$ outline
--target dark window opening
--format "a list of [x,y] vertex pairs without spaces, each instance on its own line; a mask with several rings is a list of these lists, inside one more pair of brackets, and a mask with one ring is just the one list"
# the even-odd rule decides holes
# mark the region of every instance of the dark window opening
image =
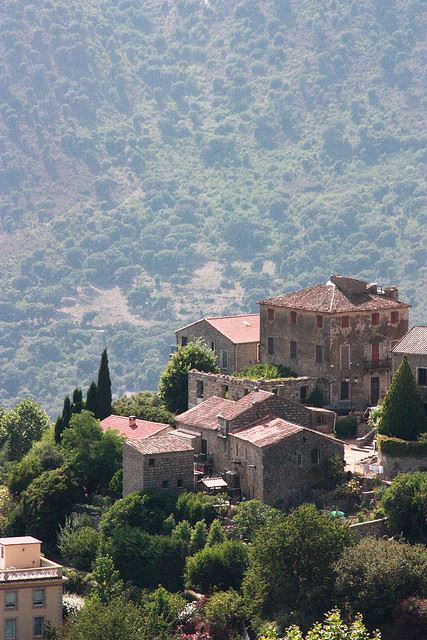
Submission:
[[306,386],[302,386],[300,389],[300,399],[301,401],[305,401],[307,398],[307,388]]
[[297,454],[297,462],[298,466],[301,466],[302,464],[302,454]]
[[268,337],[267,340],[267,350],[269,355],[275,354],[274,353],[274,338],[272,337]]
[[296,311],[291,311],[290,314],[290,324],[295,325],[296,325],[297,319],[297,315]]
[[296,359],[297,357],[297,344],[295,341],[291,341],[290,344],[290,358]]
[[342,316],[341,319],[341,328],[348,328],[349,326],[349,316]]
[[344,380],[342,381],[341,382],[340,395],[340,399],[343,400],[348,400],[349,398],[349,382],[345,380]]
[[181,346],[186,346],[188,343],[188,337],[184,336],[182,336],[181,339]]
[[320,453],[319,449],[316,448],[311,450],[311,463],[314,464],[318,464],[320,461]]
[[391,323],[394,324],[398,324],[399,320],[399,312],[397,311],[392,311],[391,314]]
[[417,381],[419,386],[427,386],[427,368],[418,368]]
[[155,460],[154,458],[150,458],[149,461],[149,467],[154,467],[155,465]]
[[376,313],[372,313],[371,318],[371,322],[372,326],[376,326],[380,324],[380,317],[379,313],[375,312]]
[[197,389],[196,394],[197,398],[203,398],[204,389],[204,385],[203,381],[199,380],[197,380]]
[[316,363],[322,363],[323,361],[323,350],[322,345],[316,345]]
[[316,324],[317,328],[323,328],[323,316],[319,315],[317,315],[316,318]]
[[273,308],[269,308],[267,311],[267,318],[269,321],[273,321],[275,317],[275,312]]
[[183,488],[183,481],[182,479],[178,479],[177,482],[177,487],[181,488],[182,486]]
[[229,392],[229,388],[228,385],[222,385],[222,396],[224,399],[228,399]]
[[166,489],[167,488],[169,487],[169,481],[167,480],[163,480],[162,483],[162,488]]

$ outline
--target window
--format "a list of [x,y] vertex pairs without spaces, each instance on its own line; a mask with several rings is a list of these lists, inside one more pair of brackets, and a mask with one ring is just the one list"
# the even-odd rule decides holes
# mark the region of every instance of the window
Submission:
[[273,308],[268,308],[267,313],[267,317],[268,321],[274,321],[275,317],[275,312]]
[[349,326],[349,316],[341,316],[341,328],[348,328]]
[[300,387],[300,401],[303,402],[307,399],[307,386],[304,386]]
[[16,632],[17,630],[17,623],[16,619],[6,619],[5,622],[5,640],[16,640],[17,636]]
[[372,326],[376,326],[380,324],[380,314],[376,312],[371,314],[371,322]]
[[33,592],[33,607],[44,607],[45,605],[45,590],[43,589],[34,589]]
[[215,352],[215,342],[213,341],[210,342],[210,347],[211,351]]
[[203,381],[199,380],[197,380],[196,387],[196,397],[199,398],[203,398],[204,386],[204,385]]
[[348,400],[349,398],[349,383],[347,380],[343,380],[342,382],[341,380],[340,391],[340,399],[343,400]]
[[272,337],[268,337],[267,340],[267,350],[269,355],[275,354],[274,353],[274,338]]
[[319,328],[323,328],[323,316],[319,315],[317,315],[316,318],[316,327]]
[[417,371],[417,381],[419,386],[427,386],[427,368],[418,368]]
[[295,325],[296,325],[297,319],[297,315],[296,311],[291,311],[290,314],[290,324]]
[[201,441],[201,451],[203,454],[207,454],[208,450],[207,443],[207,439],[202,438]]
[[325,421],[324,415],[320,414],[317,414],[316,419],[316,423],[320,425],[322,425],[326,422]]
[[298,453],[300,454],[297,454],[297,462],[298,466],[301,466],[302,464],[302,454]]
[[314,464],[318,464],[320,461],[320,453],[319,449],[316,448],[311,450],[311,463]]
[[165,489],[169,488],[169,481],[167,480],[163,480],[162,483],[162,488]]
[[391,314],[391,323],[394,324],[398,324],[399,322],[399,312],[397,311],[392,311]]
[[222,393],[222,397],[225,399],[228,399],[229,392],[229,388],[228,385],[222,385],[221,389]]
[[44,632],[44,617],[36,617],[34,618],[33,631],[33,636],[36,637],[42,637]]
[[373,362],[377,362],[379,361],[380,353],[380,347],[379,343],[375,343],[371,345],[371,352],[372,360]]
[[178,488],[182,488],[183,486],[183,481],[182,479],[178,479],[177,482],[177,486]]
[[221,368],[223,369],[227,369],[228,367],[228,351],[224,350],[221,350]]
[[155,467],[155,458],[149,458],[149,467]]
[[16,609],[17,607],[17,591],[6,591],[5,594],[5,609]]
[[290,341],[290,358],[296,359],[297,357],[297,343],[294,341]]
[[322,345],[316,345],[316,363],[322,363],[323,361],[323,350]]
[[184,336],[182,336],[181,339],[181,346],[186,346],[188,343],[188,337]]
[[350,369],[350,345],[346,344],[340,346],[340,357],[341,369],[346,370]]

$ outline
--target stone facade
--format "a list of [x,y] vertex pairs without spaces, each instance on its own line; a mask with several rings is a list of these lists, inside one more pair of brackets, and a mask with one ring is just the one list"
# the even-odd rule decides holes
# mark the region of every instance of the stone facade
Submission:
[[295,378],[273,380],[257,380],[236,377],[225,374],[205,373],[192,370],[188,376],[188,407],[190,408],[213,396],[217,396],[237,400],[251,392],[259,389],[275,393],[284,398],[297,402],[304,403],[309,395],[315,388],[317,381],[317,377],[307,376]]
[[[138,445],[144,441],[125,441],[123,449],[123,495],[125,496],[134,491],[147,490],[158,490],[181,491],[185,490],[194,491],[194,449],[189,445],[176,446],[180,450],[158,451],[154,448],[145,450]],[[157,438],[150,438],[151,442],[165,439],[161,437]]]
[[388,454],[384,454],[381,450],[378,452],[379,458],[379,464],[383,466],[383,473],[382,478],[386,480],[393,480],[399,473],[411,473],[419,471],[427,472],[427,456],[420,457],[412,456],[392,456]]
[[241,337],[238,341],[227,336],[217,328],[207,319],[203,319],[176,331],[176,342],[177,346],[182,346],[201,337],[217,356],[219,368],[225,373],[230,373],[241,370],[258,362],[258,358],[259,338],[250,342],[241,342]]
[[354,279],[332,276],[330,281],[301,291],[260,302],[260,361],[288,366],[300,375],[315,376],[329,380],[329,402],[333,404],[343,402],[354,408],[362,409],[368,404],[376,404],[384,395],[390,383],[391,363],[391,350],[408,329],[408,305],[398,302],[396,288],[387,288],[380,294],[377,287]]

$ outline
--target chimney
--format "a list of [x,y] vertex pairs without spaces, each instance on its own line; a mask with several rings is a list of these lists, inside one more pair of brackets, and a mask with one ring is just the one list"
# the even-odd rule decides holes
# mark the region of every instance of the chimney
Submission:
[[129,427],[133,429],[135,429],[137,428],[136,417],[132,415],[133,416],[129,416]]
[[399,296],[398,288],[395,286],[388,286],[384,287],[384,296],[388,298],[395,301],[398,301],[398,294]]

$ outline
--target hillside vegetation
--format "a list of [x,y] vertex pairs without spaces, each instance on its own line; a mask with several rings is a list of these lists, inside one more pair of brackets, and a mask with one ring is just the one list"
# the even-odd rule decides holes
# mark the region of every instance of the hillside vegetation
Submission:
[[255,310],[258,298],[325,280],[333,271],[399,285],[403,299],[413,304],[412,321],[426,319],[426,266],[427,223],[426,200],[426,3],[416,0],[114,0],[3,0],[0,9],[0,201],[0,403],[9,406],[29,392],[49,410],[56,410],[69,386],[91,380],[103,344],[109,348],[114,393],[155,387],[169,352],[173,329],[203,314]]

